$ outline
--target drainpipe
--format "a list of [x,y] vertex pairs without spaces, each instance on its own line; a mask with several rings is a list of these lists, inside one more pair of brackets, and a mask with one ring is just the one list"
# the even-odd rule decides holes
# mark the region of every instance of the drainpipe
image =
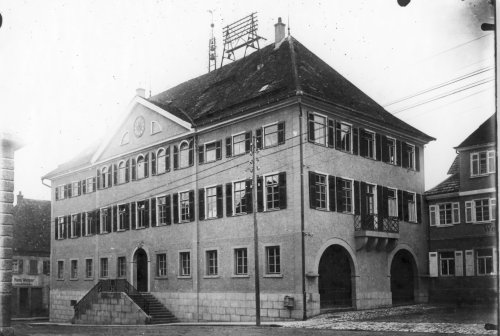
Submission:
[[304,172],[303,149],[303,113],[301,99],[302,98],[298,97],[299,115],[299,135],[300,147],[299,145],[300,153],[300,193],[301,197],[300,208],[301,238],[301,280],[302,292],[303,310],[303,314],[302,319],[307,320],[306,288],[305,279],[305,225],[304,202]]
[[[197,321],[200,321],[199,315],[200,309],[199,301],[200,283],[200,256],[199,225],[199,213],[197,213],[199,210],[199,205],[197,208],[195,201],[195,214],[198,214],[198,216],[195,216],[195,223],[196,227],[195,231],[196,265],[196,311]],[[196,195],[195,199],[199,200],[198,177],[198,158],[195,154],[198,147],[198,135],[195,127],[195,132],[196,134],[194,139],[193,150],[193,161],[195,168],[195,195]]]

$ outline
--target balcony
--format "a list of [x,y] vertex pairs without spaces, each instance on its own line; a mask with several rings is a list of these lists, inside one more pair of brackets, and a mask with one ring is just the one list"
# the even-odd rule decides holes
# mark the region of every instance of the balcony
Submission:
[[364,249],[368,251],[374,250],[379,251],[386,251],[388,252],[394,249],[399,238],[399,221],[397,217],[380,218],[375,214],[368,214],[363,216],[357,215],[354,216],[354,228],[355,232],[356,248],[358,251]]

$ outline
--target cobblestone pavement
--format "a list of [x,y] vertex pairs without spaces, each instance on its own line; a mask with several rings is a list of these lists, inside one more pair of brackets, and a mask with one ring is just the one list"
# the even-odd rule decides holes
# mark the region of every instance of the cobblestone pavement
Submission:
[[[484,329],[485,322],[489,322],[496,323],[495,315],[495,311],[485,311],[484,318],[467,319],[460,316],[464,313],[454,311],[457,317],[453,321],[444,323],[439,320],[450,320],[450,316],[443,316],[443,306],[423,305],[416,305],[357,311],[337,312],[324,314],[305,321],[281,322],[278,324],[286,328],[305,328],[327,330],[375,331],[388,332],[388,331],[407,332],[418,332],[450,334],[477,335],[496,335],[497,331],[489,331]],[[467,307],[461,310],[467,311]],[[471,310],[468,315],[472,315]]]

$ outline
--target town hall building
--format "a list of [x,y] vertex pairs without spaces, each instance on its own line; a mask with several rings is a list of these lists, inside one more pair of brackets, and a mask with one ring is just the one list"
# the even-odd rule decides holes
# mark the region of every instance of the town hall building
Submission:
[[[284,34],[284,25],[278,22],[275,42],[236,61],[148,98],[139,90],[113,131],[105,141],[44,176],[52,185],[51,276],[50,317],[52,321],[83,321],[89,319],[90,297],[99,298],[98,293],[123,288],[140,308],[139,296],[154,298],[181,321],[255,321],[254,213],[258,224],[258,249],[261,314],[263,320],[301,319],[319,314],[322,309],[345,307],[361,309],[427,300],[427,226],[422,215],[422,195],[424,191],[424,147],[432,138],[393,116],[294,38]],[[253,186],[250,161],[254,154],[257,161],[257,184]],[[121,315],[110,322],[127,323]],[[157,321],[153,313],[147,314],[151,323]]]

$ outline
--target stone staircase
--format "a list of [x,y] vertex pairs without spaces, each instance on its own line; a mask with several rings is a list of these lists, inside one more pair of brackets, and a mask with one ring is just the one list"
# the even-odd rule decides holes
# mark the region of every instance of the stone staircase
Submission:
[[151,293],[143,292],[139,294],[127,294],[133,301],[137,303],[141,300],[147,302],[148,313],[151,317],[150,324],[163,324],[179,322],[179,320],[155,297]]

